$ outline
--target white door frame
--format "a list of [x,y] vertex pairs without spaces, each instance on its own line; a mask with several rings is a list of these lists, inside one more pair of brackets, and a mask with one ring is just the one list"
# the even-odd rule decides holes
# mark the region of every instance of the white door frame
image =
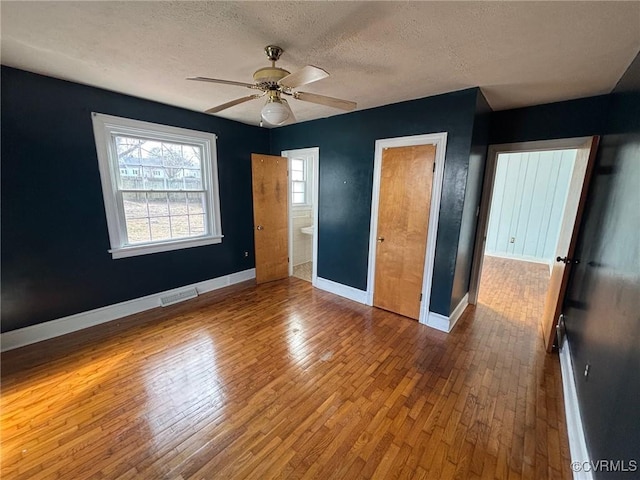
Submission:
[[387,148],[423,145],[431,144],[436,146],[435,161],[435,170],[433,178],[425,261],[423,277],[422,296],[423,300],[421,304],[419,322],[427,325],[433,276],[436,242],[443,180],[446,149],[447,132],[439,133],[419,135],[376,140],[375,147],[373,188],[368,266],[368,275],[366,303],[372,306],[375,280],[375,265],[377,240],[378,216],[382,159],[383,150]]
[[584,146],[585,142],[591,142],[592,136],[571,138],[534,141],[504,144],[489,145],[488,150],[482,194],[475,241],[469,290],[469,303],[476,305],[478,296],[488,226],[489,214],[495,179],[498,154],[524,152],[577,149]]
[[[318,228],[318,196],[319,174],[319,147],[311,147],[307,148],[287,150],[281,152],[281,156],[288,158],[288,173],[291,169],[291,158],[300,155],[312,155],[314,160],[313,162],[312,181],[312,215],[314,228],[312,238],[312,285],[316,287],[317,279],[317,250]],[[288,237],[289,249],[288,253],[289,259],[289,276],[293,275],[293,211],[291,191],[291,177],[289,173],[288,178],[288,207],[289,211],[288,226]]]

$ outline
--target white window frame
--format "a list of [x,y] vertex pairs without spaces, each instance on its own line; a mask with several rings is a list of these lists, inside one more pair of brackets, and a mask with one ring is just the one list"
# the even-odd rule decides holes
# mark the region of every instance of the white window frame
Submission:
[[[217,138],[214,134],[130,119],[92,112],[92,119],[111,248],[108,252],[116,259],[220,243],[223,237],[221,225],[216,145]],[[207,228],[204,235],[177,239],[128,244],[122,196],[118,187],[119,164],[115,144],[112,140],[115,135],[134,136],[167,142],[192,144],[201,148],[202,154],[203,189],[205,193]]]

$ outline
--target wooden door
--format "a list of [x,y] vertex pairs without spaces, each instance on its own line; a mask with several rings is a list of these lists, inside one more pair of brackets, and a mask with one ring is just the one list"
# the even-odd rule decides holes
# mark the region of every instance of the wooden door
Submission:
[[556,260],[553,266],[545,302],[542,323],[543,334],[546,348],[548,352],[552,351],[556,335],[556,328],[561,311],[572,264],[579,260],[574,258],[578,231],[585,203],[589,183],[599,141],[599,137],[593,137],[578,149],[571,179],[555,256]]
[[429,218],[435,154],[436,148],[434,144],[383,149],[378,214],[377,239],[373,302],[375,306],[415,319],[419,319]]
[[252,154],[252,179],[254,226],[255,259],[256,265],[256,283],[263,283],[288,277],[288,198],[287,159],[283,157],[257,154]]

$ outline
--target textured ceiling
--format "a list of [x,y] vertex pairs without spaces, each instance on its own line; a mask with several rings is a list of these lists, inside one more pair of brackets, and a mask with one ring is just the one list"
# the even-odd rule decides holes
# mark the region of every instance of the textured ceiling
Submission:
[[[269,64],[262,48],[269,43],[283,47],[285,51],[278,65],[291,71],[310,63],[331,72],[331,77],[301,88],[306,91],[357,101],[359,110],[480,85],[494,110],[552,102],[610,92],[640,49],[640,2],[164,2],[13,2],[1,1],[2,64],[199,111],[255,92],[246,88],[185,81],[187,76],[206,76],[252,83],[252,72]],[[263,100],[256,100],[222,111],[219,116],[257,125]],[[332,108],[290,100],[298,122],[343,113]]]

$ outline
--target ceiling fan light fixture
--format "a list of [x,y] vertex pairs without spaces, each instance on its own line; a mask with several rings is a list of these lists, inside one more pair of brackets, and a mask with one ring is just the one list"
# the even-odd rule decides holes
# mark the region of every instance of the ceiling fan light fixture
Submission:
[[263,120],[272,125],[281,125],[286,122],[290,115],[290,110],[287,105],[285,105],[279,97],[274,95],[269,98],[261,111],[261,116]]
[[259,90],[263,94],[255,94],[236,99],[211,108],[204,112],[213,114],[258,98],[268,94],[268,100],[261,110],[261,117],[260,126],[264,122],[276,126],[283,125],[287,120],[291,123],[297,121],[286,99],[282,98],[282,95],[288,95],[294,99],[349,111],[354,110],[358,105],[354,102],[312,93],[296,91],[298,87],[318,81],[329,76],[328,72],[318,67],[308,65],[292,73],[275,65],[283,51],[279,46],[269,45],[264,50],[271,62],[271,66],[261,68],[254,72],[253,77],[254,83],[250,83],[205,77],[190,77],[186,79],[197,81],[244,87]]

